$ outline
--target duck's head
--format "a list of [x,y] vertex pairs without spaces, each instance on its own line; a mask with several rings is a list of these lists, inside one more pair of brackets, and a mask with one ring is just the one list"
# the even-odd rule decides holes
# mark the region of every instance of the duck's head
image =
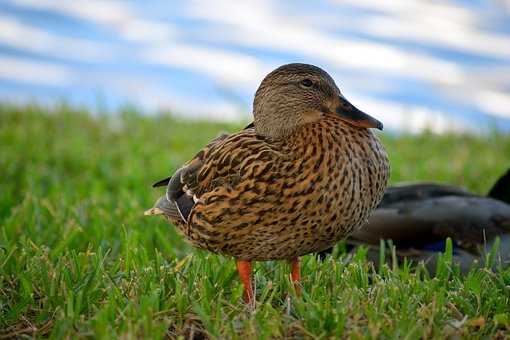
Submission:
[[281,66],[270,73],[264,78],[255,95],[253,109],[255,130],[260,134],[277,139],[285,138],[297,128],[304,124],[320,120],[327,114],[335,114],[347,123],[360,128],[377,128],[382,130],[383,126],[381,122],[359,110],[346,100],[330,75],[319,67],[307,64],[294,63]]

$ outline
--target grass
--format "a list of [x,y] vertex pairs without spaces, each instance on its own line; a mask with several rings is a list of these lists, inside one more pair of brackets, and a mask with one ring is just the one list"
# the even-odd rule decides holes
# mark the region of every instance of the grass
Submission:
[[[288,303],[286,292],[291,290],[287,265],[281,261],[256,264],[257,297],[259,304],[254,312],[249,312],[241,303],[242,291],[232,259],[189,248],[173,228],[158,218],[144,218],[142,214],[161,192],[149,186],[173,171],[222,130],[234,131],[241,126],[177,120],[165,115],[147,117],[128,110],[114,117],[92,116],[86,112],[65,107],[49,112],[37,107],[13,107],[0,105],[0,332],[0,336],[126,338],[201,337],[224,338],[324,338],[340,336],[358,338],[442,338],[446,336],[479,337],[510,336],[510,270],[501,268],[494,272],[485,268],[475,269],[463,278],[449,262],[447,250],[436,277],[431,277],[422,266],[412,267],[407,264],[395,264],[377,271],[365,261],[362,249],[352,259],[340,254],[321,262],[311,255],[303,258],[303,294]],[[426,133],[420,135],[382,136],[391,158],[393,183],[414,180],[435,180],[460,185],[484,194],[509,165],[510,137],[494,133],[489,136],[451,135],[439,136]]]

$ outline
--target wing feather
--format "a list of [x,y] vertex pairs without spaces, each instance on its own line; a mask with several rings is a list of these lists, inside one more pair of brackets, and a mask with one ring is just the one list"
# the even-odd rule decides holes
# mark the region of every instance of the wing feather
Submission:
[[262,140],[260,136],[257,136],[253,127],[253,122],[244,128],[245,129],[238,133],[231,135],[223,133],[209,143],[193,158],[176,171],[172,176],[156,182],[153,186],[154,187],[167,185],[166,198],[178,213],[171,216],[187,224],[190,213],[202,194],[212,190],[216,187],[233,185],[239,177],[238,171],[241,163],[250,155],[250,144],[260,144]]

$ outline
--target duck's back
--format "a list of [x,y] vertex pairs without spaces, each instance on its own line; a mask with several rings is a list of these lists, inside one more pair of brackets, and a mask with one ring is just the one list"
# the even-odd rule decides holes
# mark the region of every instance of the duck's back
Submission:
[[254,260],[287,259],[322,250],[331,246],[365,221],[382,196],[386,185],[389,169],[386,153],[376,137],[369,130],[354,128],[333,117],[305,125],[284,141],[274,142],[258,136],[252,128],[224,139],[209,148],[206,155],[201,155],[203,164],[193,180],[193,188],[197,201],[190,214],[187,223],[176,221],[179,228],[195,245],[216,252],[232,255],[239,259]]

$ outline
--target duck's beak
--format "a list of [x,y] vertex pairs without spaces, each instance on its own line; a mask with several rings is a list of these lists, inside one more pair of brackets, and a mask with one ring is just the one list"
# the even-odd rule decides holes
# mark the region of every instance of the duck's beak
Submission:
[[341,119],[357,127],[364,128],[376,128],[383,131],[383,124],[378,120],[365,113],[358,109],[354,106],[342,96],[340,94],[338,105],[335,110]]

